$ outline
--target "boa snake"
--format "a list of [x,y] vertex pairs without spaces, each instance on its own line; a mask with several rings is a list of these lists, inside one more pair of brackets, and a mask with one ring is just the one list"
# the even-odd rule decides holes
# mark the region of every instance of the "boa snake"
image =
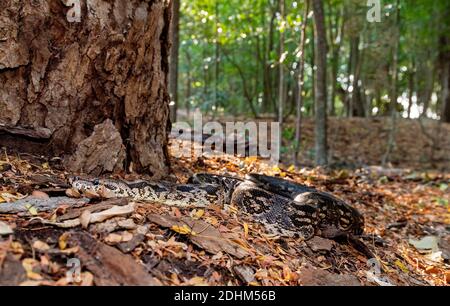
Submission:
[[269,232],[282,236],[297,237],[307,240],[316,235],[328,238],[332,238],[345,234],[362,235],[364,227],[364,218],[356,209],[330,194],[322,192],[310,187],[274,177],[256,174],[249,174],[243,179],[227,176],[223,176],[203,173],[193,175],[186,184],[177,184],[141,181],[129,182],[105,179],[81,179],[76,177],[71,179],[72,189],[82,194],[90,193],[106,198],[127,197],[137,201],[151,201],[183,208],[194,207],[207,207],[212,204],[231,205],[246,213],[252,215],[254,219],[263,224]]

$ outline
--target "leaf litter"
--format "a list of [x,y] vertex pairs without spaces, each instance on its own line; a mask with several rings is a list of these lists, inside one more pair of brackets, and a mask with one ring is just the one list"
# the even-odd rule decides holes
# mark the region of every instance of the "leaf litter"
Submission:
[[[177,285],[379,285],[449,285],[450,277],[449,253],[450,215],[448,188],[450,176],[446,173],[389,171],[379,168],[352,170],[329,170],[318,168],[272,167],[260,158],[216,157],[174,160],[173,167],[177,178],[184,182],[194,172],[243,175],[250,172],[259,172],[314,186],[342,198],[362,212],[366,218],[365,238],[362,242],[376,258],[371,258],[347,241],[335,241],[316,237],[307,242],[268,234],[263,227],[249,216],[235,210],[214,206],[209,209],[180,209],[157,204],[133,202],[129,203],[124,199],[110,200],[64,198],[67,186],[67,173],[57,169],[51,162],[9,156],[0,162],[12,165],[0,174],[0,284],[45,285],[120,285],[124,284]],[[80,262],[80,277],[76,280],[66,277],[71,268],[67,264],[69,258],[78,258]],[[15,270],[18,276],[11,276]]]

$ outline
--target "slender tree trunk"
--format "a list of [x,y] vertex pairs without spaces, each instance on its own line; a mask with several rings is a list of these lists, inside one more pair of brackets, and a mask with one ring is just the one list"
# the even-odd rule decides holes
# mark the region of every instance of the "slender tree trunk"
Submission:
[[351,97],[351,102],[352,116],[360,117],[364,116],[364,110],[363,103],[361,97],[361,89],[359,84],[360,80],[360,73],[362,62],[362,58],[361,53],[359,50],[360,39],[361,38],[357,37],[353,39],[352,50],[353,55],[352,70],[353,80],[352,84],[353,90]]
[[450,84],[450,65],[448,64],[447,63],[447,68],[444,73],[442,86],[444,86],[442,90],[442,102],[443,104],[441,117],[441,121],[448,123],[450,123],[450,96],[449,92]]
[[[204,82],[203,91],[203,95],[204,99],[207,99],[208,95],[209,83],[209,70],[207,66],[205,65],[202,67],[203,71],[203,84]],[[202,56],[202,58],[206,58],[206,49],[203,49]],[[208,109],[205,113],[209,113]]]
[[407,118],[409,119],[411,118],[411,114],[413,103],[414,92],[415,76],[415,61],[416,60],[412,59],[411,70],[409,73],[408,78],[408,90],[409,92],[408,101]]
[[215,69],[214,73],[215,73],[214,95],[214,103],[215,107],[214,114],[218,111],[219,107],[219,93],[220,71],[220,50],[219,29],[220,24],[219,15],[219,0],[215,0],[215,17],[216,21],[215,30]]
[[279,43],[279,82],[278,87],[279,85],[278,102],[278,119],[280,126],[280,133],[282,132],[285,97],[284,92],[285,85],[284,82],[284,55],[285,49],[284,40],[285,36],[284,32],[285,22],[284,17],[285,19],[285,0],[279,0],[279,5],[281,20],[281,25]]
[[[314,30],[311,36],[311,52],[310,59],[311,67],[316,67],[316,58],[315,60],[316,54],[316,41],[315,37],[314,32]],[[316,81],[316,70],[312,68],[311,73],[311,78],[313,86],[312,87],[312,91],[311,95],[313,101],[316,101],[316,89],[315,85]],[[313,104],[311,108],[312,109],[308,109],[308,113],[311,113],[312,116],[315,116],[315,104]]]
[[301,145],[301,128],[302,118],[303,96],[304,81],[305,59],[306,31],[307,27],[307,22],[309,11],[309,0],[306,0],[305,3],[304,13],[302,22],[300,43],[299,50],[299,63],[298,74],[297,87],[298,87],[296,103],[296,126],[295,143],[294,161],[296,168],[298,165],[298,156],[300,151]]
[[[330,44],[332,48],[331,53],[332,54],[331,59],[330,79],[331,83],[331,92],[329,100],[329,114],[332,116],[336,116],[336,105],[337,85],[337,77],[338,73],[341,54],[342,45],[344,40],[345,18],[345,7],[343,4],[339,13],[335,13],[337,14],[335,26],[336,28],[336,34],[334,37],[332,34],[331,27],[329,31],[330,33]],[[330,19],[333,17],[331,15]]]
[[396,29],[395,36],[396,38],[393,49],[392,82],[391,84],[390,105],[391,127],[390,128],[388,139],[386,152],[382,158],[382,165],[385,165],[389,162],[391,154],[394,149],[395,145],[395,137],[397,130],[397,104],[398,90],[397,86],[398,76],[398,58],[400,38],[400,0],[397,0],[396,5]]
[[316,48],[315,46],[315,62],[317,67],[315,85],[315,143],[316,159],[315,161],[317,165],[327,165],[328,161],[327,144],[327,114],[326,110],[327,98],[326,73],[327,55],[326,34],[324,17],[323,2],[320,0],[313,0],[314,19],[315,39]]
[[353,92],[354,91],[350,92],[350,87],[351,87],[353,83],[350,77],[352,74],[354,64],[355,60],[354,61],[355,56],[354,39],[352,38],[349,43],[350,48],[350,52],[348,60],[347,77],[348,75],[347,86],[347,91],[345,100],[346,116],[349,117],[353,117],[353,105],[352,100]]
[[437,73],[436,71],[437,69],[434,63],[431,63],[432,67],[428,68],[426,72],[427,76],[425,82],[425,87],[421,89],[419,96],[419,100],[423,107],[422,108],[422,112],[420,115],[421,118],[425,117],[426,119],[431,99],[435,82],[436,75]]
[[187,67],[186,85],[185,98],[185,107],[187,112],[187,116],[189,119],[191,107],[190,102],[192,87],[192,78],[191,74],[192,60],[189,51],[185,50]]
[[173,8],[171,28],[171,39],[172,43],[170,59],[169,82],[169,87],[171,98],[171,121],[175,123],[177,119],[178,99],[178,83],[179,49],[179,31],[180,27],[179,23],[180,15],[180,0],[173,0]]
[[264,95],[263,99],[262,112],[266,113],[272,110],[275,111],[275,102],[272,89],[273,89],[272,78],[272,70],[269,59],[271,54],[274,49],[274,31],[275,26],[276,10],[271,8],[271,17],[269,25],[269,34],[268,41],[266,45],[264,60]]
[[440,40],[440,59],[441,65],[440,63],[441,71],[441,101],[442,105],[441,120],[443,122],[450,123],[450,50],[448,49],[450,45],[450,38],[446,36],[442,36]]
[[[168,173],[168,133],[170,129],[169,108],[170,99],[167,87],[171,9],[171,1],[156,0],[152,1],[99,0],[81,1],[81,13],[75,21],[67,16],[74,8],[66,7],[62,1],[47,0],[33,1],[17,1],[1,0],[0,5],[0,21],[10,26],[3,28],[0,47],[0,128],[6,135],[0,135],[0,145],[30,144],[28,148],[49,156],[64,155],[65,164],[70,171],[94,174],[132,169],[161,177]],[[30,136],[37,138],[37,145],[31,145]]]

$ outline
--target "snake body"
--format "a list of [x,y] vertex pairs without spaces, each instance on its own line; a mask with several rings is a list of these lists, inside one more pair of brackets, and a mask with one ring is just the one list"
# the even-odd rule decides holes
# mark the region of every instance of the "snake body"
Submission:
[[241,211],[251,215],[254,219],[263,224],[269,232],[282,236],[297,237],[307,240],[316,235],[331,238],[344,234],[362,234],[364,226],[364,218],[356,209],[330,194],[318,191],[313,188],[281,179],[257,174],[248,174],[244,180],[234,177],[200,173],[191,177],[186,184],[175,184],[163,182],[151,182],[143,181],[127,182],[118,180],[100,179],[87,180],[76,178],[72,179],[72,189],[82,193],[92,193],[106,198],[125,197],[140,201],[150,201],[184,208],[193,207],[207,207],[214,204],[235,206]]

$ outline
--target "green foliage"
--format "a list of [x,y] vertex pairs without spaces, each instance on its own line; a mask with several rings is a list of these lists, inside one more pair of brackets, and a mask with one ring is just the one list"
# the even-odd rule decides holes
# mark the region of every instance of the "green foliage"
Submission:
[[[286,112],[291,114],[295,106],[299,40],[305,5],[304,1],[286,0],[286,17],[283,22],[278,13],[278,0],[195,0],[181,2],[180,96],[181,104],[189,108],[198,107],[208,111],[247,115],[275,112],[277,103],[279,63],[281,59],[285,69],[286,95]],[[362,100],[370,102],[368,114],[385,114],[388,109],[391,87],[394,46],[398,43],[398,81],[396,85],[398,96],[407,97],[411,86],[410,78],[414,79],[413,92],[417,99],[417,110],[427,102],[429,91],[435,92],[439,90],[436,64],[439,51],[438,42],[441,35],[450,32],[450,23],[446,14],[449,10],[448,0],[382,0],[382,22],[370,24],[366,19],[368,8],[363,0],[326,0],[325,5],[329,60],[328,67],[337,64],[336,76],[329,75],[329,92],[331,93],[332,78],[337,78],[337,90],[334,102],[338,114],[345,113],[346,97],[350,96],[349,85],[353,75],[350,69],[351,61],[351,40],[357,39],[360,61],[359,80]],[[304,116],[313,115],[313,49],[314,35],[311,13],[308,22],[304,94]],[[285,54],[279,54],[278,40],[281,32],[285,35]],[[431,101],[430,110],[436,112],[439,108],[439,101]],[[403,111],[408,107],[403,103],[398,105],[398,111]],[[397,9],[400,9],[398,24],[396,17]],[[332,50],[338,50],[335,57]]]

